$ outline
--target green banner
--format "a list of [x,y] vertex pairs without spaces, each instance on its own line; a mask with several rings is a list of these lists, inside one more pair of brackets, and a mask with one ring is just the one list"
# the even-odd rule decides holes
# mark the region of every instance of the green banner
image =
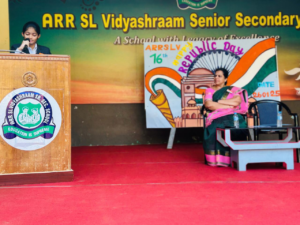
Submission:
[[12,133],[22,138],[26,139],[30,139],[35,138],[41,135],[47,133],[51,133],[49,134],[53,135],[55,126],[46,126],[40,127],[36,129],[31,131],[27,131],[13,126],[4,126],[3,129],[4,134],[11,133]]
[[[300,50],[300,29],[299,0],[274,0],[270,1],[252,0],[229,1],[223,0],[155,0],[149,1],[127,0],[120,1],[108,0],[9,0],[10,45],[20,45],[24,38],[22,34],[24,24],[29,21],[35,21],[40,27],[41,36],[36,44],[50,48],[52,55],[71,55],[71,103],[76,104],[104,104],[127,103],[144,103],[144,43],[153,44],[150,50],[153,61],[155,53],[158,60],[177,60],[182,68],[180,57],[184,58],[190,52],[189,48],[176,48],[181,44],[177,42],[200,42],[224,40],[228,41],[270,38],[275,38],[277,55],[278,75],[280,86],[279,93],[281,100],[300,100],[299,54]],[[226,51],[231,51],[240,57],[244,56],[234,46],[226,46]],[[163,56],[159,54],[169,49],[176,54]],[[264,93],[257,92],[258,97]],[[152,43],[166,43],[158,45]],[[155,61],[157,65],[161,61]]]

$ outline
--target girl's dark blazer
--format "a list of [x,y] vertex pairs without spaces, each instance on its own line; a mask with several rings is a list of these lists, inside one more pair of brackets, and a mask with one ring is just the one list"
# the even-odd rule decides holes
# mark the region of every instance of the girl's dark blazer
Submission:
[[[51,54],[50,49],[47,47],[39,45],[37,45],[37,49],[36,54]],[[22,44],[15,44],[11,46],[11,50],[15,50]],[[26,52],[24,53],[29,54],[29,50],[26,48],[22,50],[24,51],[22,52]]]

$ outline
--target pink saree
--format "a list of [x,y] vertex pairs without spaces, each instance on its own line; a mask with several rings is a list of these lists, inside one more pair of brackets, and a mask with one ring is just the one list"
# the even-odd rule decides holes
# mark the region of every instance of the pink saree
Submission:
[[[208,114],[207,118],[206,119],[206,127],[210,125],[214,119],[224,116],[236,113],[243,114],[247,113],[248,108],[248,104],[247,91],[237,87],[232,87],[231,90],[227,89],[227,93],[223,95],[222,99],[230,99],[236,95],[240,95],[242,101],[240,105],[234,108],[222,109],[218,109]],[[207,88],[205,92],[204,102],[209,99],[211,100],[213,99],[213,95],[216,91],[211,88]]]
[[[223,166],[225,167],[230,166],[230,149],[220,144],[216,139],[216,128],[233,127],[233,118],[232,114],[237,113],[239,118],[240,127],[247,127],[246,121],[244,119],[241,114],[245,114],[248,109],[248,98],[247,93],[245,90],[235,87],[224,87],[216,91],[211,88],[206,89],[204,100],[210,99],[215,102],[222,99],[229,99],[237,95],[241,96],[241,104],[235,108],[221,109],[216,110],[212,112],[207,112],[206,124],[204,132],[204,140],[203,145],[207,164],[211,166]],[[240,131],[232,131],[232,138],[239,140],[244,140],[248,135]]]

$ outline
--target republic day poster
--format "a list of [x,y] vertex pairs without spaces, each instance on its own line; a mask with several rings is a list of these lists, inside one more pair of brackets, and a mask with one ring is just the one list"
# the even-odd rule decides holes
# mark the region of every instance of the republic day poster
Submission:
[[278,71],[281,100],[298,100],[300,96],[300,79],[299,58],[300,42],[299,28],[300,30],[299,2],[295,0],[280,1],[236,0],[229,1],[221,0],[155,0],[149,1],[127,0],[120,1],[114,0],[9,0],[10,24],[10,43],[14,44],[22,41],[21,33],[24,23],[28,21],[36,21],[41,27],[41,37],[38,44],[49,47],[53,54],[63,54],[71,56],[71,68],[72,74],[71,95],[73,104],[135,103],[144,103],[144,42],[205,41],[250,39],[275,37],[277,49]]
[[177,42],[145,43],[144,47],[145,63],[145,103],[147,128],[164,128],[203,127],[203,119],[200,112],[203,102],[203,95],[206,89],[213,85],[215,71],[219,68],[225,68],[229,73],[227,81],[227,86],[232,86],[244,89],[247,92],[242,96],[250,101],[255,101],[263,99],[270,99],[280,101],[280,95],[277,66],[276,49],[274,37],[268,39],[226,40],[189,42]]

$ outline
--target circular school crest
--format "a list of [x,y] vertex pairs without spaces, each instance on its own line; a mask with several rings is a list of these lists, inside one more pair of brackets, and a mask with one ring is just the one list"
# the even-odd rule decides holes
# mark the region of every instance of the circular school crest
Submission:
[[32,72],[29,72],[25,73],[22,77],[22,81],[23,85],[28,87],[32,87],[36,85],[38,81],[36,74],[35,74]]
[[38,149],[44,147],[54,140],[60,129],[62,119],[61,112],[58,104],[52,96],[43,90],[36,88],[29,88],[25,87],[13,91],[4,97],[0,104],[0,122],[1,124],[0,135],[8,144],[17,149],[29,151]]

